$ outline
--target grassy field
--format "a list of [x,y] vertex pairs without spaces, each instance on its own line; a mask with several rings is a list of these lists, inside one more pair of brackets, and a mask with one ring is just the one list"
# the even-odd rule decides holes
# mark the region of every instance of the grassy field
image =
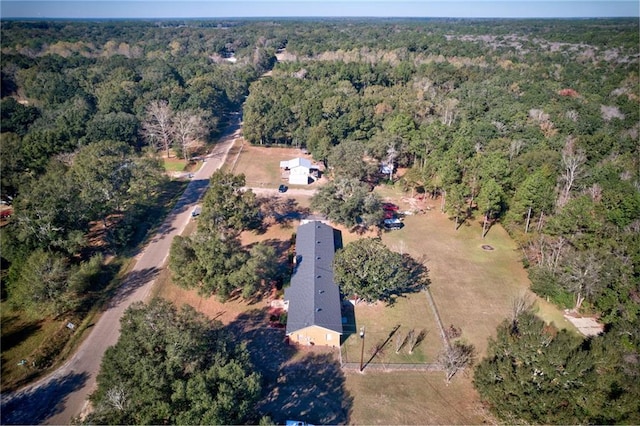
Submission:
[[29,364],[19,365],[20,361],[31,359],[32,355],[45,343],[47,338],[55,334],[64,325],[64,321],[44,320],[30,320],[23,312],[15,311],[5,302],[0,303],[0,317],[2,332],[1,344],[2,350],[2,366],[1,370],[2,384],[2,390],[10,389],[26,381],[37,372]]
[[485,412],[479,403],[477,394],[472,385],[470,376],[460,375],[447,386],[441,372],[408,372],[386,372],[361,374],[357,372],[346,372],[346,389],[354,399],[349,418],[349,424],[360,425],[369,425],[378,424],[383,425],[460,424],[466,425],[477,424],[496,423],[489,413]]
[[170,172],[180,172],[185,171],[187,164],[186,160],[175,157],[168,158],[164,157],[163,160],[165,171]]
[[[253,187],[276,188],[283,183],[289,185],[286,180],[281,179],[280,161],[301,157],[311,159],[311,157],[302,153],[300,149],[279,147],[254,146],[244,143],[242,150],[239,155],[237,162],[233,168],[233,173],[238,174],[244,173],[247,178],[247,186]],[[313,184],[308,186],[302,185],[293,185],[290,187],[303,188],[310,188],[314,186]],[[236,159],[232,151],[228,157]]]
[[[362,348],[362,343],[358,334],[361,327],[365,328],[364,362],[370,359],[372,363],[381,364],[397,364],[430,363],[435,362],[438,354],[443,348],[443,343],[438,332],[434,316],[426,302],[426,296],[423,292],[398,298],[392,306],[381,303],[370,305],[361,302],[355,306],[355,328],[345,328],[345,333],[353,333],[343,336],[342,354],[344,362],[359,362]],[[411,328],[418,332],[424,330],[427,334],[410,355],[406,346],[396,353],[395,336],[391,337],[381,353],[372,359],[375,346],[386,341],[390,334],[399,325],[396,333],[405,336]]]
[[[423,259],[429,270],[431,290],[445,327],[451,324],[462,329],[462,338],[474,345],[481,356],[485,354],[488,337],[494,335],[496,326],[510,314],[511,303],[514,298],[524,294],[536,301],[539,315],[548,322],[554,322],[556,326],[576,330],[563,317],[559,310],[528,291],[529,281],[521,262],[521,253],[503,228],[498,225],[492,227],[484,239],[481,238],[481,223],[476,220],[470,220],[456,231],[453,221],[439,211],[439,200],[427,200],[428,210],[423,214],[408,216],[404,219],[405,227],[400,230],[384,233],[383,241],[393,249],[410,253],[415,259]],[[394,196],[393,192],[386,188],[385,196]],[[492,250],[483,249],[484,245],[491,246]],[[400,201],[400,207],[408,207]]]

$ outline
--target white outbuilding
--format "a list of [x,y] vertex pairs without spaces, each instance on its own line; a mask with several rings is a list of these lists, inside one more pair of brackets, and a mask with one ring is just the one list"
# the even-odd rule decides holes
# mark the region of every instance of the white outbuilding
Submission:
[[303,158],[296,158],[289,160],[280,162],[280,168],[290,173],[288,178],[289,184],[300,185],[305,185],[309,184],[311,177],[311,170],[314,169],[310,160]]

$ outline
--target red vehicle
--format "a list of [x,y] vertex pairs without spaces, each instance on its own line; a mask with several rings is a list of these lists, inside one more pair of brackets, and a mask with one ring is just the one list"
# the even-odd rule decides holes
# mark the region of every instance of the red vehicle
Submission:
[[8,209],[7,209],[0,211],[0,219],[5,219],[9,218],[13,214],[13,210],[10,208]]
[[396,212],[387,210],[385,211],[384,212],[384,219],[394,219],[395,217],[395,213]]
[[392,203],[384,203],[382,206],[383,210],[388,211],[398,211],[399,209],[400,208],[396,205]]

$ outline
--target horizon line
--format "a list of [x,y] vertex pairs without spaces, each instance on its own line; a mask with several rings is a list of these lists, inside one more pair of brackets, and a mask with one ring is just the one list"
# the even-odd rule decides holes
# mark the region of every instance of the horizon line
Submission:
[[8,17],[0,16],[0,21],[10,20],[13,21],[25,20],[52,21],[62,21],[66,20],[79,21],[112,20],[123,20],[121,21],[134,20],[155,21],[162,20],[295,20],[300,19],[304,20],[315,19],[365,20],[422,20],[426,19],[439,20],[598,20],[621,19],[637,19],[638,17],[634,15],[600,16],[561,16],[557,17],[541,16],[481,16],[477,17],[459,16],[372,16],[368,15],[356,16],[324,15],[301,15],[297,16],[289,15],[265,15],[263,16],[192,16],[171,17],[167,16],[161,17],[120,17],[116,16],[110,17],[89,16],[85,17],[59,16],[54,17],[32,16],[10,16]]

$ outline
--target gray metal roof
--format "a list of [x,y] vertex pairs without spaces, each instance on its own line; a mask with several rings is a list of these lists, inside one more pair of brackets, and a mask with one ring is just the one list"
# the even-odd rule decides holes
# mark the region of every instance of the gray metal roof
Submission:
[[310,326],[317,326],[342,333],[342,325],[341,306],[339,289],[333,279],[333,262],[336,245],[341,243],[341,238],[335,238],[334,234],[340,232],[321,222],[314,221],[298,226],[296,240],[296,266],[291,281],[291,285],[285,291],[284,297],[289,303],[286,332],[288,334]]

